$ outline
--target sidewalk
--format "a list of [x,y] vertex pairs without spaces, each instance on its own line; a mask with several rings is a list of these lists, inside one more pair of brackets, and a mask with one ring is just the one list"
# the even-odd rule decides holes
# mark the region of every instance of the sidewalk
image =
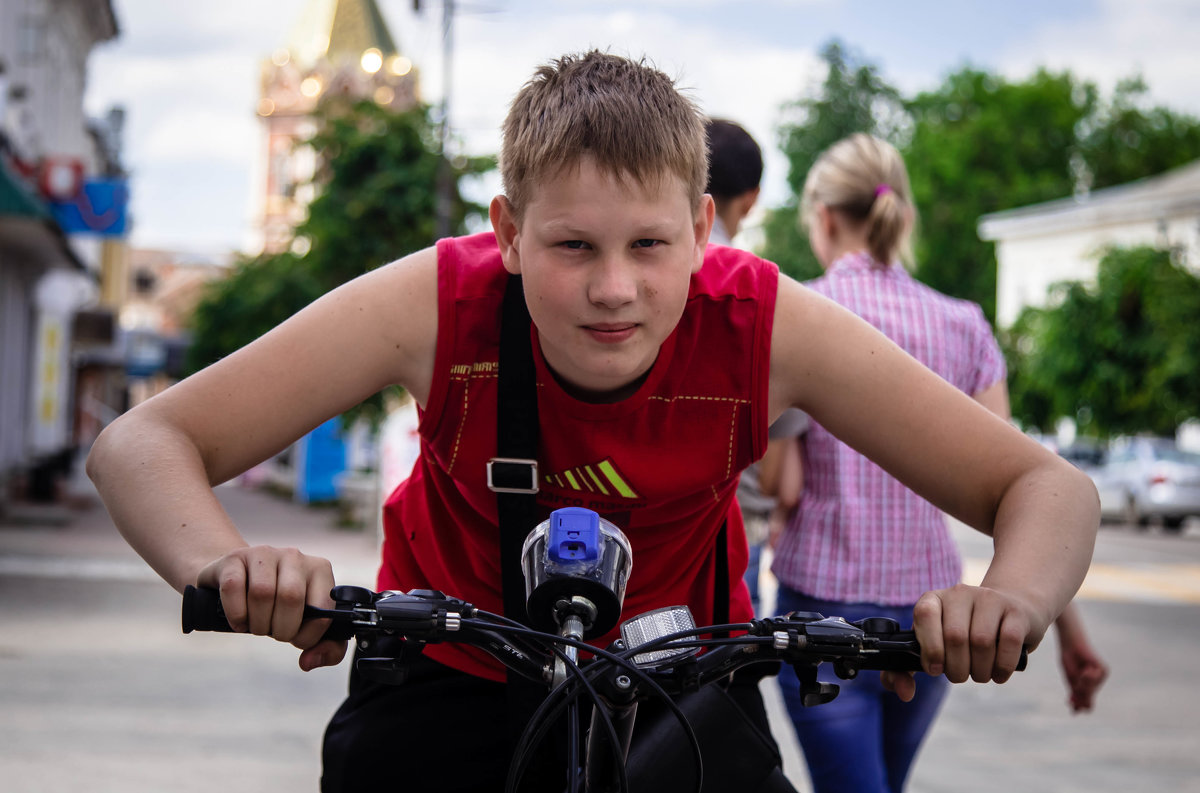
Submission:
[[[77,496],[78,507],[29,505],[16,507],[0,520],[0,574],[83,578],[93,580],[157,580],[156,574],[127,544],[116,529],[94,490]],[[378,539],[373,529],[345,529],[336,527],[336,512],[330,508],[304,506],[267,492],[230,483],[216,488],[217,496],[249,542],[304,549],[306,553],[327,557],[333,564],[337,581],[373,587],[378,563]]]

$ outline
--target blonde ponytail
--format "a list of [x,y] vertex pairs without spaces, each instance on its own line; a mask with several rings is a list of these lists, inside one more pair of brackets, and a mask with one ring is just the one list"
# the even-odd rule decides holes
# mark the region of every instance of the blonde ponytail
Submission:
[[912,203],[908,175],[902,159],[894,147],[885,141],[862,133],[857,133],[836,143],[820,155],[808,174],[801,198],[801,210],[804,221],[810,224],[817,204],[844,212],[850,219],[866,224],[869,253],[880,264],[889,265],[898,258],[908,265],[912,264],[911,239],[916,213]]

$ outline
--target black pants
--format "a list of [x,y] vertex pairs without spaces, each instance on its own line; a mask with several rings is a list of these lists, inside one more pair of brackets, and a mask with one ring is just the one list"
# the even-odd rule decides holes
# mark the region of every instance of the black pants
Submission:
[[[349,695],[333,717],[325,733],[321,793],[359,793],[483,791],[494,793],[503,790],[512,754],[508,686],[467,675],[421,657],[413,662],[407,682],[398,686],[371,683],[352,671]],[[730,697],[772,746],[765,709],[753,676],[729,685]],[[566,770],[564,730],[556,729],[557,744],[544,746],[543,766]],[[565,777],[548,779],[535,773],[525,779],[521,790],[563,790]],[[638,728],[651,720],[653,702],[640,706],[633,742],[638,741]]]

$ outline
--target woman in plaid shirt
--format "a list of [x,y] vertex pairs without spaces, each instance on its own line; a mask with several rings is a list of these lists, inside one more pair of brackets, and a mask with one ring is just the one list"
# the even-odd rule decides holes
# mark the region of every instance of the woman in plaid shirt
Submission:
[[[807,286],[858,314],[943,378],[1005,419],[1009,414],[1005,362],[981,308],[972,302],[948,297],[916,281],[898,262],[910,259],[909,240],[915,217],[905,165],[890,143],[859,133],[824,151],[808,175],[802,197],[802,214],[814,252],[827,273]],[[924,592],[953,586],[961,580],[961,559],[941,512],[813,421],[805,435],[802,450],[805,488],[797,509],[779,541],[772,570],[780,582],[778,611],[815,611],[853,619],[886,614],[910,628],[914,605]],[[779,678],[817,793],[837,791],[896,793],[902,790],[913,759],[948,690],[947,678],[917,674],[917,696],[907,704],[885,691],[877,676],[864,675],[855,681],[839,681],[843,692],[832,704],[807,710],[800,704],[794,672],[787,667]],[[1058,623],[1063,665],[1075,710],[1086,709],[1107,671],[1088,643],[1072,607]]]

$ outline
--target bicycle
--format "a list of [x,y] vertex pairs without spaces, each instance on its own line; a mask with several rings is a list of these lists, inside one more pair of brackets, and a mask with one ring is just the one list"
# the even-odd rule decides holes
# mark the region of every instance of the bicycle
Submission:
[[[531,627],[435,590],[384,591],[344,585],[332,588],[333,610],[305,606],[305,619],[331,619],[325,638],[355,640],[358,651],[357,670],[378,683],[403,684],[409,663],[430,643],[456,641],[484,650],[519,675],[546,686],[549,691],[520,738],[510,766],[506,790],[516,791],[534,750],[560,716],[567,716],[568,791],[628,791],[626,766],[638,703],[652,697],[662,702],[683,730],[696,769],[695,790],[703,786],[703,761],[693,728],[673,697],[703,689],[752,664],[785,662],[796,669],[805,706],[819,706],[837,697],[838,685],[817,681],[818,666],[829,662],[840,679],[852,679],[863,670],[920,671],[920,648],[914,635],[889,618],[868,618],[851,623],[839,617],[798,612],[736,624],[696,626],[687,606],[662,607],[625,621],[620,627],[621,637],[604,649],[586,643],[616,627],[632,561],[628,541],[618,528],[589,510],[569,508],[556,511],[527,537],[522,554]],[[232,631],[225,619],[217,590],[187,587],[183,597],[182,631]],[[585,698],[593,705],[586,737],[580,734],[579,701]],[[374,654],[383,638],[400,649],[386,655]],[[1024,651],[1017,669],[1026,668]]]

